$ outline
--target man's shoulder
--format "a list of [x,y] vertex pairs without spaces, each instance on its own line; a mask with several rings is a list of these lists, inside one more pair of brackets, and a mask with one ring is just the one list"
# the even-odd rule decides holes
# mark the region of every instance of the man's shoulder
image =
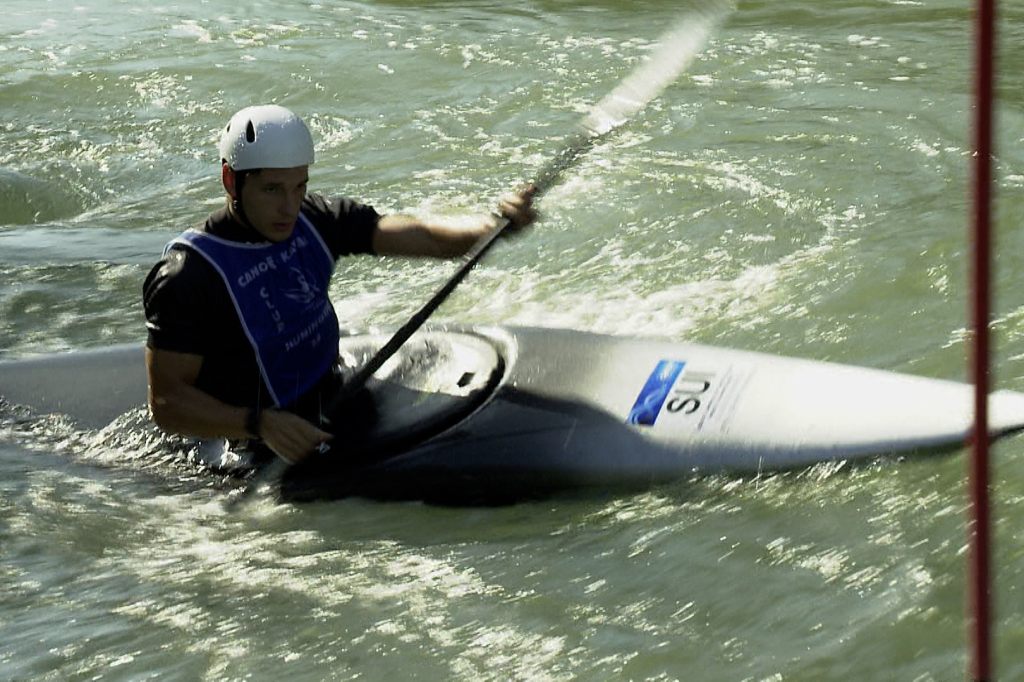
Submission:
[[331,202],[326,197],[319,193],[311,192],[306,194],[302,204],[302,211],[307,214],[317,214],[330,212],[331,206]]
[[169,248],[150,271],[143,285],[143,307],[146,316],[150,347],[181,352],[202,354],[206,344],[202,330],[209,326],[211,320],[223,320],[230,314],[230,302],[216,272],[203,258],[188,248]]
[[335,221],[343,221],[350,218],[357,218],[369,211],[376,213],[371,206],[351,198],[343,196],[336,196],[328,197],[319,193],[308,193],[303,202],[301,211],[309,217],[318,217]]
[[165,251],[162,257],[151,269],[144,283],[144,290],[148,301],[151,297],[165,296],[170,292],[175,292],[175,297],[189,297],[209,289],[209,284],[220,277],[206,259],[193,250],[172,243]]
[[318,193],[308,193],[302,204],[302,212],[318,232],[322,235],[335,257],[357,253],[371,253],[372,233],[381,217],[372,206],[344,197],[336,197],[329,199]]
[[[162,256],[151,268],[143,284],[143,306],[147,321],[148,343],[152,348],[203,355],[209,351],[211,340],[221,339],[220,335],[209,336],[208,331],[230,325],[233,309],[229,294],[218,272],[200,253],[175,238],[164,251]],[[213,213],[204,221],[193,226],[190,230],[201,233],[217,234],[218,227],[231,222],[225,209]]]

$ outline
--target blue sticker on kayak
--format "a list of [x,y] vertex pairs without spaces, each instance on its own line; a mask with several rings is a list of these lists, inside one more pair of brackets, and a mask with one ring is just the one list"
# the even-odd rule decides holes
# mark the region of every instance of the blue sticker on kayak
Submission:
[[660,360],[650,375],[635,402],[627,419],[627,423],[650,426],[654,425],[668,396],[671,389],[685,366],[685,362],[673,360]]

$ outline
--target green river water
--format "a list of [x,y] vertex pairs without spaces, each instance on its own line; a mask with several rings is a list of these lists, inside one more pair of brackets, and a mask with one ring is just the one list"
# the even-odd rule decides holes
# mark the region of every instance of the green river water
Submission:
[[[61,435],[15,428],[0,419],[0,678],[71,680],[956,680],[965,672],[965,453],[854,467],[831,466],[752,478],[697,478],[635,494],[546,500],[496,508],[462,509],[353,500],[297,506],[259,500],[239,512],[225,509],[223,490],[81,458]],[[305,116],[318,142],[312,189],[357,198],[385,211],[448,216],[484,210],[539,168],[583,113],[648,54],[659,34],[685,7],[667,0],[306,2],[298,0],[244,3],[3,0],[0,27],[0,358],[144,340],[140,284],[166,242],[222,203],[215,144],[231,112],[251,103],[278,102]],[[544,218],[523,238],[502,243],[437,314],[445,321],[524,324],[686,340],[952,379],[965,378],[972,17],[967,3],[950,0],[741,1],[688,72],[624,129],[602,143],[540,206]],[[995,374],[999,387],[1024,390],[1024,13],[1019,1],[1001,7],[996,179]],[[995,650],[999,680],[1024,680],[1024,439],[1011,436],[993,448]],[[331,293],[344,326],[362,330],[400,325],[454,268],[454,264],[356,257],[338,267]]]

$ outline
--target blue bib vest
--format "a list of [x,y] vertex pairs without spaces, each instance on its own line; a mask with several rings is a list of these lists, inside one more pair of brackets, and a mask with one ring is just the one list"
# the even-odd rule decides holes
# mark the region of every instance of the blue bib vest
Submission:
[[230,241],[197,230],[188,230],[167,245],[166,249],[188,248],[205,258],[221,276],[234,305],[241,325],[254,350],[263,380],[276,407],[285,407],[314,386],[336,361],[338,356],[339,330],[338,320],[327,294],[334,260],[327,246],[305,216],[300,214],[291,237],[281,242],[253,244]]

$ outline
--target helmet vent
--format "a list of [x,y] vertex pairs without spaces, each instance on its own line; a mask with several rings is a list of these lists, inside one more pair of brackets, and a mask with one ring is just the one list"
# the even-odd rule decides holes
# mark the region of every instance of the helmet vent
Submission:
[[256,133],[251,119],[247,124],[246,133],[246,138],[247,142],[251,143],[255,142],[256,138]]

